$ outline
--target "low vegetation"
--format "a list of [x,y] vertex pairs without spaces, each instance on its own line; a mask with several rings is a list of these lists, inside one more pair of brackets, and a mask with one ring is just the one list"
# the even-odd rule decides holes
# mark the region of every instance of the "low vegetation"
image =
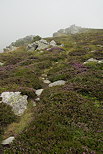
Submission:
[[[0,62],[4,62],[4,66],[0,66],[0,93],[7,91],[20,91],[24,94],[29,96],[28,100],[29,102],[27,111],[19,118],[15,116],[10,107],[4,104],[0,104],[0,141],[10,135],[14,135],[16,138],[14,142],[8,147],[1,147],[5,154],[10,154],[15,153],[19,154],[28,153],[32,154],[36,153],[39,154],[43,153],[58,154],[103,154],[103,147],[102,143],[103,137],[102,129],[103,129],[102,123],[103,107],[103,63],[89,62],[85,65],[84,62],[91,58],[99,60],[103,59],[103,30],[97,31],[99,30],[91,31],[90,32],[53,38],[46,38],[47,41],[55,40],[58,45],[63,44],[62,49],[56,48],[51,48],[51,50],[44,49],[42,53],[38,50],[31,52],[26,51],[26,47],[21,47],[16,50],[17,51],[5,53],[0,54]],[[52,82],[59,80],[65,80],[66,84],[63,86],[58,86],[50,88],[46,85],[45,85],[41,79],[42,74],[47,74],[48,79]],[[43,88],[44,90],[40,97],[40,101],[36,103],[36,107],[33,107],[33,102],[36,97],[35,90]],[[34,39],[40,39],[38,37]]]

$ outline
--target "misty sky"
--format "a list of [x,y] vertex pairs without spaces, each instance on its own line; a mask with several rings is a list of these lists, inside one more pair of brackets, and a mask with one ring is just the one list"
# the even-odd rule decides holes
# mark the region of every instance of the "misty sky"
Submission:
[[43,37],[52,36],[53,33],[58,30],[62,28],[66,28],[73,24],[75,24],[78,26],[94,28],[103,28],[103,0],[0,0],[0,50],[7,45],[19,38],[21,38],[27,35],[39,35]]

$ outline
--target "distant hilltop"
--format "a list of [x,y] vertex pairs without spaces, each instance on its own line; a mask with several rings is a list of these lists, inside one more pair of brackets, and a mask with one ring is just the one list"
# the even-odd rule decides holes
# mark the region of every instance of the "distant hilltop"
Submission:
[[53,36],[54,37],[56,37],[64,35],[73,34],[80,33],[88,31],[88,28],[83,28],[79,26],[76,26],[75,24],[73,25],[72,25],[69,27],[65,29],[61,29],[54,33]]

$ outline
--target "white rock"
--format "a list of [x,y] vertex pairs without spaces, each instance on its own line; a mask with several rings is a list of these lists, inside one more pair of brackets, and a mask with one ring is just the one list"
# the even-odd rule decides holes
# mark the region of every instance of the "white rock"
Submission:
[[40,76],[44,77],[47,77],[47,74],[43,74]]
[[53,39],[50,43],[51,46],[56,46],[56,43]]
[[14,137],[10,137],[8,138],[4,140],[3,140],[1,144],[3,145],[7,145],[12,143],[15,138]]
[[40,101],[40,98],[39,97],[34,100],[36,101]]
[[103,60],[99,60],[98,63],[103,63]]
[[2,98],[2,102],[7,104],[11,106],[13,111],[15,114],[20,116],[21,115],[22,115],[27,108],[27,103],[28,105],[27,97],[29,97],[25,95],[23,96],[22,97],[21,92],[3,92],[0,96]]
[[86,62],[82,63],[84,64],[88,64],[86,63],[92,62],[103,63],[103,60],[97,60],[93,58],[88,59]]
[[42,51],[39,51],[39,53],[43,53],[45,51],[40,50]]
[[49,83],[49,87],[58,86],[59,85],[60,86],[65,84],[67,82],[63,80],[59,80],[54,82],[50,84]]
[[47,84],[50,84],[52,82],[48,80],[44,80],[43,82]]
[[33,107],[36,107],[36,102],[33,102]]
[[39,96],[40,96],[44,89],[39,89],[35,91],[36,95]]
[[0,61],[0,66],[3,66],[5,64],[1,62]]
[[93,58],[88,59],[86,62],[82,63],[85,64],[86,64],[90,62],[97,62],[99,61]]

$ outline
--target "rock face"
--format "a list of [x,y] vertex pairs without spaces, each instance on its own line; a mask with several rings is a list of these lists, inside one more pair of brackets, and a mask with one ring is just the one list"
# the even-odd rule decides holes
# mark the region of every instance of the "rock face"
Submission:
[[33,42],[32,44],[28,44],[27,49],[28,51],[32,51],[45,49],[49,47],[50,46],[56,46],[56,43],[53,39],[49,44],[46,40],[42,39],[41,40]]
[[79,26],[71,25],[70,27],[65,29],[61,29],[55,33],[54,32],[53,37],[56,37],[64,35],[73,34],[84,32],[85,32],[89,29],[80,27]]
[[63,80],[59,80],[54,82],[50,84],[49,83],[49,87],[58,86],[65,85],[66,82]]
[[21,92],[3,92],[0,97],[2,98],[2,101],[1,102],[5,103],[11,106],[13,111],[15,114],[16,115],[21,116],[27,108],[27,103],[28,105],[27,97],[29,97],[25,95],[23,96],[22,97]]
[[14,137],[10,137],[8,138],[4,140],[3,140],[1,144],[4,145],[8,145],[12,143],[15,138]]

